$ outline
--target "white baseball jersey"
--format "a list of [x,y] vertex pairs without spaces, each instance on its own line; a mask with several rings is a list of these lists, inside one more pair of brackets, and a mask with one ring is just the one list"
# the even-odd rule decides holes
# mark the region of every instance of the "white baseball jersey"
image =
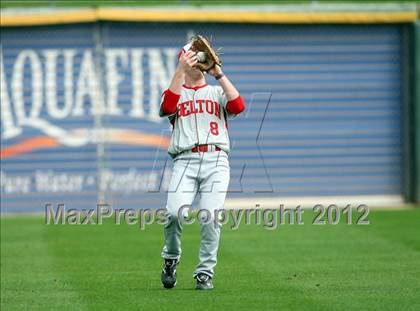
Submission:
[[[198,145],[215,145],[228,154],[230,150],[227,119],[229,114],[226,110],[227,99],[223,92],[223,89],[219,86],[213,86],[205,84],[205,85],[193,88],[183,86],[177,106],[176,112],[168,117],[171,121],[173,125],[173,130],[168,153],[173,157],[184,151],[189,150]],[[163,117],[162,108],[159,114]]]

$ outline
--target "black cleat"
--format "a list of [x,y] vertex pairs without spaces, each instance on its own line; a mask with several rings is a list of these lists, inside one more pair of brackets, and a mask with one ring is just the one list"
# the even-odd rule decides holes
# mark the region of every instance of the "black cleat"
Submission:
[[205,274],[200,273],[195,277],[197,282],[196,289],[199,290],[209,290],[213,289],[213,287],[212,278],[209,276]]
[[175,287],[177,281],[176,278],[177,277],[176,270],[177,264],[179,263],[178,260],[174,259],[165,259],[164,265],[163,268],[161,275],[161,281],[164,287],[165,288],[169,289]]

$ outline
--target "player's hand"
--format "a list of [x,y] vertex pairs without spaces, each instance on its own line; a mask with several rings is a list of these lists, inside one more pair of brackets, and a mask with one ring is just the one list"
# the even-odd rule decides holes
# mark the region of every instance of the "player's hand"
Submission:
[[179,65],[184,71],[190,70],[198,61],[196,54],[196,52],[190,50],[180,56]]
[[220,66],[216,64],[212,69],[210,69],[208,73],[213,76],[215,77],[220,74],[222,74],[222,71]]

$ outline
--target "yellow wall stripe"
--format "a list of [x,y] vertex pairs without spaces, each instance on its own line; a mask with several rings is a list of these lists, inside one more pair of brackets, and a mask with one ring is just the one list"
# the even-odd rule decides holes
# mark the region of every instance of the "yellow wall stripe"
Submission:
[[279,23],[290,24],[297,23],[301,24],[314,23],[395,23],[414,22],[417,18],[417,13],[414,11],[392,12],[261,12],[221,11],[209,10],[205,11],[195,10],[171,11],[167,10],[135,9],[133,10],[109,8],[100,8],[65,12],[61,11],[54,12],[30,14],[28,13],[20,14],[2,13],[0,27],[17,26],[44,25],[87,22],[93,22],[101,20],[112,21],[157,22],[216,22],[239,23]]
[[84,10],[82,11],[60,12],[48,13],[26,14],[19,14],[13,15],[5,14],[4,15],[2,11],[0,27],[17,26],[46,25],[57,24],[76,23],[87,22],[93,22],[98,20],[98,15],[96,10]]

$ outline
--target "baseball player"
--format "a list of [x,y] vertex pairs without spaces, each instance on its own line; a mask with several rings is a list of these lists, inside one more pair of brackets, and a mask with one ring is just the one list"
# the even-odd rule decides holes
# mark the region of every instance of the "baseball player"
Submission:
[[179,53],[179,63],[168,89],[162,95],[160,110],[160,117],[168,117],[173,127],[170,145],[168,152],[175,162],[169,186],[166,209],[167,213],[167,221],[164,228],[164,244],[162,255],[164,262],[161,280],[165,288],[173,288],[176,284],[176,269],[181,257],[181,246],[182,218],[187,216],[185,207],[191,205],[196,197],[200,210],[207,210],[213,221],[201,221],[201,243],[199,253],[199,262],[193,275],[196,280],[196,288],[204,290],[213,288],[212,280],[217,259],[217,255],[220,233],[220,225],[214,221],[214,210],[223,208],[230,177],[230,169],[228,157],[229,151],[228,119],[242,112],[245,108],[244,101],[237,90],[223,73],[220,66],[216,64],[207,72],[218,81],[219,86],[211,86],[207,84],[203,72],[197,69],[198,60],[197,53],[189,42]]

